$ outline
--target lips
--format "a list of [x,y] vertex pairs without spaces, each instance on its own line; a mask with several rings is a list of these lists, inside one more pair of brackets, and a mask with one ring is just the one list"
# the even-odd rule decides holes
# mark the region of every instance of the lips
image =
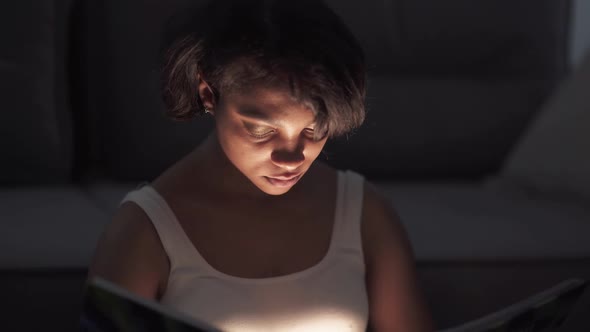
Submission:
[[288,179],[289,180],[284,180],[276,178],[270,177],[265,177],[269,183],[275,186],[280,187],[288,187],[293,185],[298,181],[301,176],[301,174],[300,174],[293,177],[293,176]]
[[282,181],[288,181],[293,179],[299,176],[302,173],[286,173],[288,174],[284,174],[276,176],[269,176],[269,178],[270,178]]

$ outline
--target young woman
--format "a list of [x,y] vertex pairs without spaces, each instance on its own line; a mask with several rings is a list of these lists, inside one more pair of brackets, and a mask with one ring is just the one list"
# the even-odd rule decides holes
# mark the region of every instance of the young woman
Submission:
[[101,237],[89,273],[112,281],[143,297],[154,299],[226,331],[381,331],[432,331],[432,324],[418,290],[411,247],[398,218],[389,201],[358,173],[336,169],[316,160],[327,140],[348,133],[363,123],[366,72],[363,53],[357,42],[337,16],[320,1],[215,0],[191,13],[187,24],[174,31],[175,41],[168,49],[163,66],[163,95],[169,114],[176,119],[189,119],[197,115],[213,116],[215,127],[206,140],[150,183],[129,193]]

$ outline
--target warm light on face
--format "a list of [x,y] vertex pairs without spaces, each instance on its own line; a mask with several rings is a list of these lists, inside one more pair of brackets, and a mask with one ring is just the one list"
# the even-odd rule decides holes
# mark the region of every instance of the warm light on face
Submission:
[[[264,192],[271,195],[280,195],[289,191],[301,178],[318,156],[326,142],[327,138],[317,141],[313,139],[315,129],[315,116],[311,110],[293,100],[289,94],[283,91],[264,88],[253,88],[247,93],[233,94],[221,99],[220,108],[216,113],[216,129],[220,144],[228,158],[251,182]],[[273,179],[273,177],[289,177],[297,174],[301,175],[291,181]]]

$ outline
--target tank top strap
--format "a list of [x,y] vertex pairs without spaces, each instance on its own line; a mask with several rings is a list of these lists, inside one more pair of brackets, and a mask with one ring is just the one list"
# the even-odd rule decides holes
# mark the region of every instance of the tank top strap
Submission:
[[339,171],[337,209],[337,214],[334,227],[338,227],[337,232],[336,244],[338,251],[364,261],[362,245],[361,227],[364,187],[364,176],[351,170]]
[[128,201],[133,202],[139,206],[146,214],[154,226],[164,249],[167,254],[171,264],[171,269],[185,262],[186,256],[192,253],[192,245],[174,213],[163,197],[152,187],[148,183],[144,183],[134,190],[128,193],[121,201],[120,205]]

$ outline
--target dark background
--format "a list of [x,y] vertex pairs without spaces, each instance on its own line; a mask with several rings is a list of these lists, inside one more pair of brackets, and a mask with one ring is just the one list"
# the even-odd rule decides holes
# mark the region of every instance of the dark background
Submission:
[[[327,0],[351,28],[367,52],[369,66],[368,117],[363,127],[348,137],[327,144],[323,158],[338,168],[357,170],[381,189],[401,215],[414,247],[421,282],[439,328],[452,326],[492,312],[568,278],[590,277],[590,219],[589,176],[583,165],[588,139],[571,140],[557,131],[583,136],[590,131],[588,98],[579,85],[590,86],[589,75],[575,76],[589,65],[586,55],[590,50],[590,2],[583,0],[417,0],[357,1]],[[156,80],[155,55],[164,18],[189,0],[166,1],[26,0],[0,5],[0,232],[0,325],[7,330],[34,331],[75,331],[85,272],[97,240],[124,194],[154,177],[200,142],[212,125],[208,119],[175,124],[164,117]],[[539,118],[550,112],[554,119],[573,121],[553,130],[536,130]],[[536,151],[547,151],[547,158],[565,163],[545,163]],[[550,164],[540,180],[532,171]],[[553,141],[552,147],[534,142]]]

